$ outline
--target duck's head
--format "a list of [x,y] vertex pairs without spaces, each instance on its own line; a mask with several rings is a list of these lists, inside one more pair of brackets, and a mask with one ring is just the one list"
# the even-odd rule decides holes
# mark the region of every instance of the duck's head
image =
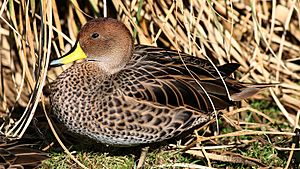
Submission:
[[89,62],[94,62],[98,64],[101,68],[111,74],[117,72],[124,67],[124,66],[130,59],[132,55],[133,49],[133,42],[131,34],[124,24],[114,19],[108,18],[99,18],[91,20],[84,25],[79,32],[75,46],[65,55],[57,60],[53,60],[50,64],[51,66],[55,66],[67,64],[77,60],[84,59]]

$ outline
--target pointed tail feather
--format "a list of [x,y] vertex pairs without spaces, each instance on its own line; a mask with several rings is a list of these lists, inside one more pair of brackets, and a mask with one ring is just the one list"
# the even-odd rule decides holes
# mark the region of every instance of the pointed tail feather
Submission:
[[257,84],[253,84],[241,83],[248,88],[257,88],[261,89],[269,87],[276,87],[274,86],[281,84],[279,83],[265,83]]
[[280,83],[276,83],[260,84],[246,84],[240,83],[246,87],[240,89],[240,92],[232,94],[231,97],[232,100],[235,101],[240,101],[248,98],[256,94],[262,89],[269,87],[274,87]]

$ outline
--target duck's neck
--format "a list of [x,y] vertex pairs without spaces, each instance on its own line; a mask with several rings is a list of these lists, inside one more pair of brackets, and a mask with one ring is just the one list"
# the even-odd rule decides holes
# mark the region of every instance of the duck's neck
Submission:
[[121,48],[116,48],[116,49],[111,51],[110,53],[106,53],[101,56],[94,57],[90,57],[86,60],[96,63],[99,68],[104,71],[107,75],[111,75],[116,73],[123,69],[126,64],[128,63],[132,56],[132,50],[125,50]]
[[97,62],[97,66],[104,72],[108,75],[110,75],[114,74],[118,72],[124,68],[126,64],[126,62],[121,63],[117,64],[112,62]]

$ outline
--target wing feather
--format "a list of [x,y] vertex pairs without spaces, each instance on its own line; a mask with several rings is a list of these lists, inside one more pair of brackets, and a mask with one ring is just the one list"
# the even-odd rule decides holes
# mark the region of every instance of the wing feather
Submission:
[[[141,100],[145,100],[151,102],[155,102],[167,106],[180,107],[178,106],[187,107],[196,111],[209,112],[213,110],[209,97],[210,97],[214,104],[214,106],[217,110],[226,108],[234,103],[227,97],[225,88],[217,72],[214,68],[208,61],[185,54],[183,54],[173,51],[167,51],[159,48],[155,48],[144,46],[137,46],[139,52],[134,57],[131,65],[130,62],[126,68],[115,77],[115,81],[121,81],[120,89],[124,94]],[[228,66],[224,65],[220,66],[220,73],[225,79],[238,67],[237,64],[229,64]],[[231,94],[239,92],[239,88],[231,87],[230,90]],[[204,87],[209,96],[208,97],[199,85],[199,83]],[[182,61],[186,62],[184,65]]]

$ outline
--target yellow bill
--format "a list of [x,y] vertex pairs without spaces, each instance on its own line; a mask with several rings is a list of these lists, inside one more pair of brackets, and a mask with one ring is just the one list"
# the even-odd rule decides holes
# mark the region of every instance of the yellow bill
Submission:
[[74,61],[87,58],[86,54],[84,52],[80,46],[79,42],[76,42],[75,46],[65,55],[58,59],[54,60],[50,62],[50,66],[58,66],[63,65],[74,62]]

